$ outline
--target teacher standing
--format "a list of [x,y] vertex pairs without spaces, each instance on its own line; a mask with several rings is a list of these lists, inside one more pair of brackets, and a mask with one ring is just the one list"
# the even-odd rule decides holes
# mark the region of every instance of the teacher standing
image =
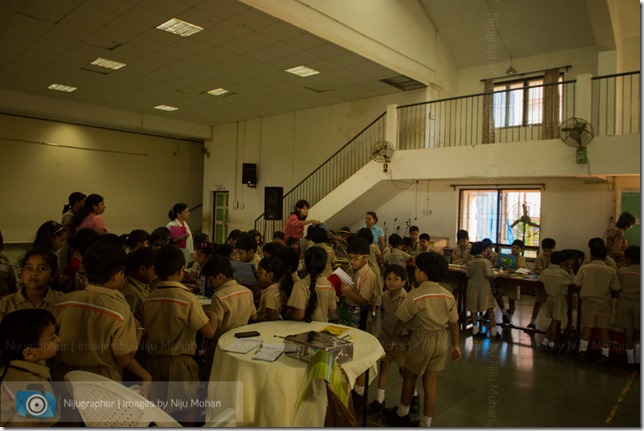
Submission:
[[184,254],[187,264],[193,251],[193,240],[190,229],[187,222],[190,216],[190,211],[187,204],[183,203],[178,203],[173,206],[168,215],[171,221],[166,226],[170,232],[170,237],[174,244],[181,249]]
[[310,206],[306,200],[300,200],[296,202],[295,209],[290,215],[287,220],[284,227],[284,241],[291,237],[298,239],[298,240],[302,238],[304,230],[304,226],[310,224],[318,225],[321,222],[317,220],[307,220],[307,218]]
[[617,264],[618,268],[624,265],[624,251],[627,246],[627,242],[625,232],[632,227],[636,223],[637,219],[631,212],[624,212],[619,217],[615,225],[607,230],[604,236],[606,246],[609,256],[613,258]]

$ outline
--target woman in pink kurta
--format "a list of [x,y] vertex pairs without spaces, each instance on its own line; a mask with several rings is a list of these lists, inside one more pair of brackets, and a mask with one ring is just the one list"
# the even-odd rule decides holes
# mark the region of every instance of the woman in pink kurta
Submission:
[[285,242],[290,236],[301,240],[305,225],[312,224],[318,225],[321,222],[317,220],[306,220],[310,205],[306,200],[298,200],[295,206],[295,211],[291,213],[284,226],[284,238]]
[[105,210],[104,198],[97,194],[90,194],[85,201],[85,205],[73,216],[72,224],[76,232],[77,232],[84,228],[89,228],[93,229],[100,234],[108,233],[104,220],[101,216]]

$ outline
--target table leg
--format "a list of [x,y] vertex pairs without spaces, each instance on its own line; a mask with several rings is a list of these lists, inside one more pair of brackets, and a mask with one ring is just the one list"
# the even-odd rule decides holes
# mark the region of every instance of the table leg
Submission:
[[363,427],[367,427],[367,407],[369,388],[369,367],[365,372],[365,384],[364,395],[362,398],[362,419]]

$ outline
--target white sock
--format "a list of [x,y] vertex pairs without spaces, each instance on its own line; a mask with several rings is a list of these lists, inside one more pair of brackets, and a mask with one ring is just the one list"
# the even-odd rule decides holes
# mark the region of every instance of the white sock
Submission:
[[474,326],[473,324],[472,333],[473,335],[477,335],[480,331],[480,330],[477,324],[475,324]]
[[601,352],[602,355],[608,357],[609,355],[609,348],[606,348],[602,347]]
[[354,390],[358,395],[362,396],[364,395],[364,391],[365,387],[364,386],[360,386],[356,384],[355,383]]
[[403,417],[409,414],[409,406],[405,406],[401,404],[400,404],[397,410],[397,414],[398,416]]
[[496,325],[491,325],[490,333],[492,337],[496,337],[497,333]]
[[627,363],[629,364],[633,364],[634,362],[634,349],[626,349]]
[[418,390],[416,389],[414,391],[414,395],[412,396],[416,397],[419,396]]
[[548,344],[548,345],[550,348],[554,348],[555,347],[555,343],[554,341],[550,341]]
[[550,340],[546,337],[545,336],[541,344],[544,345],[548,345],[549,341]]
[[420,422],[419,426],[422,427],[431,427],[432,417],[428,417],[424,415],[421,414],[420,418]]
[[385,399],[385,389],[378,389],[377,396],[377,400],[379,403],[383,403]]
[[581,339],[580,340],[580,352],[585,352],[587,349],[589,342],[585,340]]

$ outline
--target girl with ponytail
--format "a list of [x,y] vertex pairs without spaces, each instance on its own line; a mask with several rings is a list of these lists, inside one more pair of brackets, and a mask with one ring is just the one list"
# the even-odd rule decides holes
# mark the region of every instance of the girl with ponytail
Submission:
[[328,322],[328,316],[335,311],[337,298],[333,286],[322,274],[326,266],[327,258],[327,253],[323,248],[316,246],[307,248],[305,252],[304,257],[305,264],[308,275],[303,279],[295,283],[287,305],[292,308],[289,317],[292,320],[303,320],[307,322],[315,321]]

